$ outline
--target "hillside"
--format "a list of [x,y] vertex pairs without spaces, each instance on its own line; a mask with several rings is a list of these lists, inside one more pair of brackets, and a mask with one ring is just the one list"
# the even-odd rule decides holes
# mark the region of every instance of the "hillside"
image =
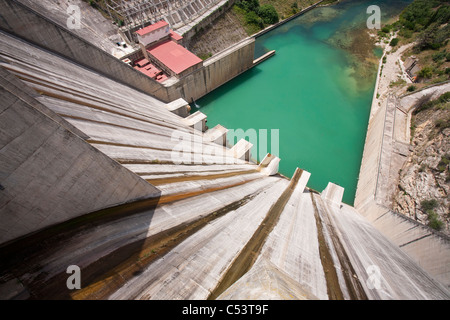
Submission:
[[450,93],[448,92],[438,99],[423,104],[413,113],[412,128],[412,140],[413,150],[401,172],[398,188],[394,196],[393,209],[433,228],[449,235],[450,175],[449,169],[450,155]]
[[[188,48],[201,58],[205,59],[216,53],[221,51],[235,43],[279,21],[287,18],[297,13],[311,5],[319,1],[316,0],[238,0],[233,6],[218,18],[205,28],[200,29],[198,33],[190,40]],[[336,1],[325,0],[323,3],[328,4]]]
[[[450,178],[449,174],[450,148],[450,95],[448,92],[430,102],[430,97],[424,96],[414,107],[411,117],[411,151],[399,173],[398,184],[393,192],[392,209],[434,229],[449,234],[449,206]],[[432,1],[416,0],[404,10],[396,21],[383,27],[378,33],[379,40],[392,49],[383,61],[382,73],[388,73],[395,56],[395,63],[398,68],[401,60],[402,75],[396,79],[392,79],[387,90],[390,94],[402,95],[450,80],[450,46],[449,42],[450,28],[448,24],[450,17],[450,2],[436,0]],[[414,60],[415,68],[407,69]]]

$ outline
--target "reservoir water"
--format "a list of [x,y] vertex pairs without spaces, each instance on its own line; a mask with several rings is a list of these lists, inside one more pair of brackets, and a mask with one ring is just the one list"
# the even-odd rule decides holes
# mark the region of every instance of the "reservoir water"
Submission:
[[[321,192],[329,181],[343,186],[345,190],[343,202],[353,204],[364,145],[370,108],[373,95],[379,53],[367,31],[366,22],[370,16],[367,12],[368,5],[380,6],[383,22],[400,13],[412,0],[389,1],[385,0],[349,0],[330,7],[317,8],[288,22],[256,39],[255,58],[270,50],[276,50],[275,56],[237,77],[196,102],[201,111],[207,115],[210,129],[219,123],[229,129],[255,130],[266,129],[268,133],[267,152],[271,152],[271,129],[279,129],[279,144],[274,153],[281,158],[279,172],[290,178],[298,166],[312,173],[307,186]],[[259,160],[257,147],[251,153]]]

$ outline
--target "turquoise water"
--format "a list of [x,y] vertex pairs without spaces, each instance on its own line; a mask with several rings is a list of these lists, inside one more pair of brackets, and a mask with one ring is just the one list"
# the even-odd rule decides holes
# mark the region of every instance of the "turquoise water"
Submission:
[[[312,173],[308,187],[322,191],[330,181],[345,187],[344,202],[353,205],[376,76],[378,50],[371,44],[363,44],[360,36],[366,33],[365,22],[369,16],[366,12],[368,5],[379,5],[385,21],[412,1],[344,1],[332,7],[315,9],[258,38],[255,47],[256,58],[269,50],[276,50],[276,55],[217,89],[196,102],[207,116],[210,129],[218,123],[230,129],[268,129],[268,142],[253,148],[252,155],[260,160],[258,147],[276,154],[281,158],[279,171],[290,178],[298,166]],[[271,129],[279,129],[279,147],[271,148]],[[373,60],[368,62],[360,55],[366,55]]]

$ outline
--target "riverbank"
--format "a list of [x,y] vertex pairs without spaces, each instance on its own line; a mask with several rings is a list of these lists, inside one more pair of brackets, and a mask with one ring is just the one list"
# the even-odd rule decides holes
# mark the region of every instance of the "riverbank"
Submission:
[[[396,49],[383,42],[383,55],[380,60],[362,160],[355,200],[355,207],[364,216],[381,232],[400,247],[435,278],[448,287],[450,283],[450,275],[446,272],[450,255],[450,239],[447,234],[435,230],[416,219],[394,211],[394,198],[400,178],[399,172],[405,169],[405,165],[409,160],[414,147],[410,143],[411,115],[415,108],[424,98],[433,99],[450,90],[450,84],[446,83],[432,86],[405,96],[406,89],[410,81],[405,72],[401,57],[413,44],[406,44]],[[415,170],[420,170],[420,164],[414,163]],[[421,188],[421,193],[427,193],[426,188]],[[420,201],[417,197],[414,201],[416,206]]]

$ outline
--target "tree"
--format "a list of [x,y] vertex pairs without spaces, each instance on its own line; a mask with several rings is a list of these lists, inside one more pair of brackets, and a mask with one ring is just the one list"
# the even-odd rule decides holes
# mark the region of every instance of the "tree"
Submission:
[[253,11],[257,11],[260,5],[258,0],[238,0],[236,3],[238,7],[242,8],[243,9],[248,12]]
[[279,21],[279,17],[277,12],[274,7],[270,4],[266,4],[261,6],[258,10],[258,14],[262,19],[265,24],[273,24],[278,22]]

